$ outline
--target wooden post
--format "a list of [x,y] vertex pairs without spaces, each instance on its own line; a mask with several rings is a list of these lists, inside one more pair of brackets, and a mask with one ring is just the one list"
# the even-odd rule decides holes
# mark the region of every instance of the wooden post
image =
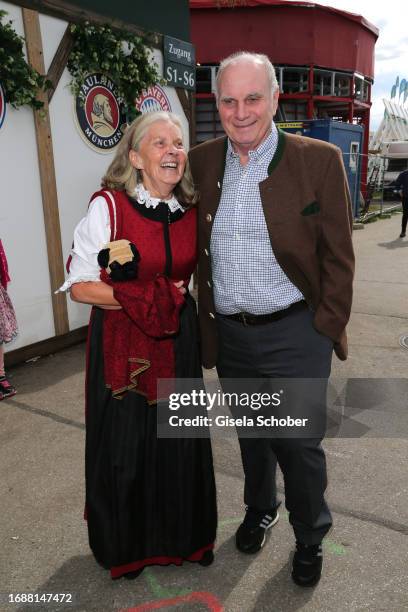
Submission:
[[82,23],[89,22],[93,24],[105,25],[107,24],[114,29],[122,30],[126,30],[144,39],[150,45],[158,49],[162,49],[163,43],[163,35],[155,32],[147,32],[134,24],[116,18],[91,11],[75,4],[61,0],[12,0],[12,2],[24,7],[73,23]]
[[[45,232],[46,236],[52,301],[54,319],[55,335],[61,335],[69,331],[66,297],[65,293],[54,293],[57,288],[64,283],[64,270],[56,182],[50,121],[48,101],[48,94],[39,92],[38,97],[44,104],[41,111],[34,111],[34,117],[43,205]],[[28,9],[22,9],[28,59],[31,65],[41,74],[45,74],[41,35],[38,12]]]
[[57,87],[63,72],[67,64],[69,55],[73,46],[73,38],[70,32],[70,25],[69,23],[57,49],[48,71],[47,78],[53,85],[47,90],[48,99],[48,103],[50,103],[53,95]]

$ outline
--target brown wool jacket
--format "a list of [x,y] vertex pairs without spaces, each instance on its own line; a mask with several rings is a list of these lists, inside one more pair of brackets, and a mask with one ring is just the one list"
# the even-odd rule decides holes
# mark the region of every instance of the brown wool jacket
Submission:
[[[259,184],[262,204],[270,238],[277,261],[290,280],[302,293],[314,313],[315,329],[333,339],[336,355],[343,360],[347,358],[347,341],[345,329],[351,311],[354,258],[351,235],[352,219],[350,196],[340,150],[336,146],[317,140],[279,131],[278,149],[268,169],[269,177]],[[227,144],[226,136],[200,144],[191,150],[189,156],[193,177],[200,196],[198,207],[199,252],[198,269],[198,297],[203,366],[213,368],[217,360],[218,344],[212,283],[210,244],[212,226],[220,200]]]

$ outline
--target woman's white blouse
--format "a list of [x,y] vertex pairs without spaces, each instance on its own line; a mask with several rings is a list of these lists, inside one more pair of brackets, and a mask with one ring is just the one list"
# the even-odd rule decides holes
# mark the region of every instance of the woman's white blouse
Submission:
[[[100,268],[97,261],[98,252],[110,241],[111,234],[109,210],[105,198],[98,195],[90,204],[86,215],[77,225],[74,232],[74,244],[70,253],[72,257],[69,273],[65,283],[56,292],[68,291],[72,285],[79,282],[94,281],[100,281]],[[136,186],[135,193],[136,199],[141,206],[156,208],[161,200],[151,196],[141,183]],[[171,211],[184,210],[173,195],[166,203]]]
[[90,203],[87,215],[77,225],[74,232],[74,242],[73,247],[70,253],[72,257],[69,273],[65,283],[59,289],[61,292],[69,290],[73,283],[88,281],[100,281],[100,268],[97,261],[98,252],[110,241],[111,230],[110,229],[110,220],[108,206],[104,197],[98,196]]

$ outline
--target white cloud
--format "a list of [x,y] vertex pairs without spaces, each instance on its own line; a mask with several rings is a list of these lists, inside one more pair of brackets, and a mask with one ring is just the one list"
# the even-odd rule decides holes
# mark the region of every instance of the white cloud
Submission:
[[382,98],[390,96],[391,88],[395,81],[397,76],[408,79],[408,47],[406,10],[406,0],[388,0],[384,3],[373,0],[319,0],[315,3],[359,14],[363,16],[380,30],[380,34],[375,46],[375,67],[374,84],[372,92],[371,130],[375,130],[383,116],[383,107]]

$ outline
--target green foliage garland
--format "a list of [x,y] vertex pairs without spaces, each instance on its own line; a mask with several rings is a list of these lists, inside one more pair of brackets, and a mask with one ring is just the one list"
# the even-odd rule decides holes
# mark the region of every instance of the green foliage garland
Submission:
[[125,111],[129,122],[139,114],[134,105],[142,90],[157,83],[162,81],[157,71],[157,65],[149,62],[150,48],[141,38],[129,32],[114,30],[107,25],[92,25],[87,22],[83,25],[72,24],[70,29],[74,42],[73,47],[69,56],[67,66],[72,78],[70,85],[71,91],[75,97],[79,95],[82,83],[87,74],[95,72],[102,72],[109,76],[116,84],[119,96],[123,102]]
[[43,106],[42,102],[36,99],[37,94],[39,90],[45,89],[49,86],[48,81],[26,62],[23,49],[24,49],[25,39],[17,34],[13,28],[11,20],[3,24],[3,19],[7,13],[4,11],[0,11],[0,83],[3,88],[6,102],[10,103],[14,108],[18,108],[24,105],[27,105],[37,110]]

